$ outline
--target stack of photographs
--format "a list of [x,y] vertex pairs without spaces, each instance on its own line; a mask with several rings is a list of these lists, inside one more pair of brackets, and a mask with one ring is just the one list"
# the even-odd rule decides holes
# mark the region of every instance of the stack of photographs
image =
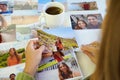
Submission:
[[44,51],[42,57],[43,55],[43,58],[38,69],[38,74],[37,72],[36,80],[40,80],[38,79],[44,80],[49,79],[54,80],[71,79],[79,79],[83,77],[82,72],[79,65],[77,60],[76,57],[74,50],[79,47],[78,46],[78,45],[75,39],[75,36],[73,30],[69,27],[64,28],[66,27],[63,27],[59,28],[49,29],[37,30],[39,42],[38,44],[44,44],[46,46],[46,50]]

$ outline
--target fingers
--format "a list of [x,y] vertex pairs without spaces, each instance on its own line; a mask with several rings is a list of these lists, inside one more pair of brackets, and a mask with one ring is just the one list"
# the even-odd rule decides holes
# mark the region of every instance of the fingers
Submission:
[[26,49],[30,49],[28,48],[33,49],[33,47],[34,41],[32,40],[30,40],[27,45]]
[[28,43],[26,48],[28,49],[29,48],[33,50],[35,49],[34,46],[35,48],[35,43],[39,41],[35,40],[30,40]]
[[41,46],[35,51],[39,52],[40,56],[42,54],[45,49],[45,46],[43,45]]

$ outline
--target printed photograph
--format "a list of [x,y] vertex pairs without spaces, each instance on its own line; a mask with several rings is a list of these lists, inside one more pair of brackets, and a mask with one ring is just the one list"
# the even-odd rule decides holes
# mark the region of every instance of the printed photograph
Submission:
[[12,24],[21,25],[26,25],[36,23],[39,21],[39,15],[12,15],[11,18],[11,22]]
[[77,3],[74,2],[68,3],[68,10],[71,11],[79,11],[92,10],[98,10],[97,4],[96,1],[93,1],[89,2],[75,2]]
[[67,9],[67,0],[38,0],[38,12],[41,12],[43,7],[46,3],[56,1],[62,3],[65,7],[65,12]]
[[[0,68],[3,68],[17,65],[21,63],[25,62],[25,53],[24,55],[25,49],[23,48],[17,49],[13,47],[12,47],[7,50],[0,50]],[[14,54],[14,58],[13,56]]]
[[37,10],[38,8],[38,0],[14,0],[14,10]]
[[51,66],[42,70],[43,71],[39,71],[36,75],[36,80],[40,80],[38,79],[43,80],[49,80],[47,79],[56,80],[61,80],[72,79],[76,79],[76,80],[81,78],[83,76],[81,72],[81,70],[74,56],[72,55],[75,53],[70,54],[72,53],[68,54],[70,57],[66,59]]
[[16,25],[14,24],[10,24],[12,25],[7,26],[7,28],[2,28],[0,31],[0,43],[10,42],[15,41],[16,41]]
[[37,15],[25,15],[23,16],[12,16],[11,22],[12,24],[16,24],[16,37],[17,41],[19,41],[28,40],[33,38],[37,38],[37,34],[36,30],[37,28],[41,28],[41,25],[39,21],[39,16]]
[[93,29],[100,29],[101,27],[102,22],[102,18],[101,14],[85,14],[87,15],[83,14],[78,14],[80,15],[72,15],[70,16],[72,28],[74,30],[80,30]]
[[78,48],[77,42],[76,41],[74,37],[75,37],[74,34],[73,30],[69,27],[67,28],[64,27],[62,28],[47,29],[41,30],[37,30],[38,36],[38,38],[39,42],[37,43],[35,47],[36,49],[39,48],[40,45],[45,45],[46,47],[45,52],[44,50],[42,57],[43,55],[43,59],[40,64],[42,67],[39,68],[41,68],[46,66],[47,67],[48,67],[64,60],[68,57],[68,54],[72,53],[71,50],[74,49]]
[[37,36],[37,32],[35,28],[31,28],[36,26],[37,25],[26,26],[28,25],[24,26],[20,27],[22,26],[17,26],[16,29],[16,40],[19,41],[27,40],[35,38],[39,38]]
[[24,61],[25,63],[25,48],[28,42],[29,41],[23,41],[19,42],[13,42],[0,44],[0,73],[1,71],[0,75],[0,79],[7,80],[9,80],[10,77],[8,77],[14,73],[16,75],[18,74],[16,73],[22,72],[24,68],[25,64]]
[[9,14],[13,13],[13,9],[14,3],[12,0],[8,1],[9,0],[3,0],[5,1],[0,1],[0,14]]

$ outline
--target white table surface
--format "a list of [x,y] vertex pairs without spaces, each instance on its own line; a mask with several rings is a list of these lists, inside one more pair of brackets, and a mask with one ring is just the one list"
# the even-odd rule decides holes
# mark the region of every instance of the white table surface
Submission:
[[79,64],[84,77],[85,78],[91,75],[94,71],[96,66],[95,65],[86,54],[82,53],[76,53],[76,54],[78,61]]

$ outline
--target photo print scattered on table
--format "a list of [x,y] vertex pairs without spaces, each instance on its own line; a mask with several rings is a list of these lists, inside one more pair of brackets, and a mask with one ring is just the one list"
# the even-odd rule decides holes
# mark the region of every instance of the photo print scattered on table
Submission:
[[28,40],[28,39],[37,38],[37,35],[36,28],[40,28],[41,26],[39,22],[39,15],[24,15],[22,16],[18,15],[16,16],[12,16],[11,22],[15,24],[16,24],[16,34],[17,38],[16,36],[17,40],[17,41]]
[[37,10],[38,6],[38,0],[14,0],[14,10]]
[[21,25],[25,25],[37,23],[39,22],[39,15],[12,15],[11,18],[11,22],[12,24]]
[[13,10],[14,4],[13,0],[7,1],[9,0],[3,0],[5,1],[0,1],[0,14],[9,14],[13,13]]
[[[12,72],[13,73],[17,75],[18,73],[23,71],[25,64],[25,48],[28,42],[29,41],[23,41],[19,42],[15,41],[14,42],[4,43],[0,44],[0,73],[1,71],[0,75],[0,79],[3,78],[5,78],[5,80],[9,80],[6,78],[9,78],[9,76]],[[10,58],[11,56],[11,54],[16,56],[12,57],[14,58]],[[13,53],[14,51],[14,55]]]
[[[1,69],[5,68],[9,70],[8,68],[10,67],[14,67],[14,66],[25,62],[25,49],[27,42],[28,41],[24,41],[20,42],[13,42],[6,44],[2,45],[1,43],[0,46],[0,69]],[[12,55],[15,55],[14,58],[10,58]],[[0,75],[2,74],[1,72]],[[14,54],[13,53],[14,51]]]
[[[45,51],[43,51],[43,58],[40,64],[40,68],[42,69],[46,67],[46,68],[55,64],[64,60],[66,60],[66,59],[68,55],[69,54],[70,54],[72,49],[74,49],[78,48],[77,42],[76,41],[74,37],[75,37],[74,34],[73,30],[69,27],[69,28],[62,27],[60,28],[49,29],[37,30],[38,36],[39,43],[38,41],[36,48],[39,48],[39,46],[43,45],[47,46],[46,47]],[[69,44],[70,43],[72,44]]]
[[102,22],[102,18],[101,14],[75,14],[77,15],[72,15],[70,16],[72,28],[74,30],[79,30],[92,29],[100,29],[101,27]]
[[47,79],[55,80],[59,80],[74,79],[81,79],[79,78],[83,77],[80,67],[77,62],[74,56],[72,55],[76,53],[72,52],[74,53],[67,52],[69,53],[66,57],[66,59],[51,66],[42,70],[43,71],[39,71],[36,75],[36,80],[40,80],[38,79],[45,80],[49,80]]
[[68,3],[68,10],[71,11],[79,11],[92,10],[98,10],[97,2],[96,1],[93,1],[89,2],[72,2]]
[[17,26],[16,29],[16,40],[19,41],[27,40],[35,38],[37,38],[37,32],[35,28],[31,28],[35,26],[36,25],[31,25],[30,27],[29,25],[27,26],[28,25],[21,27],[22,26]]

